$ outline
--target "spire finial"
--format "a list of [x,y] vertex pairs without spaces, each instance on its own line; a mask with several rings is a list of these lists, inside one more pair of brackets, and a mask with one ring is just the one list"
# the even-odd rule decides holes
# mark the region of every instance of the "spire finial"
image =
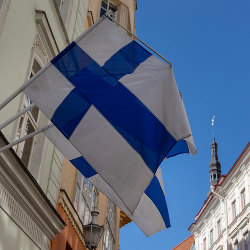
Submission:
[[213,141],[215,141],[214,134],[214,127],[215,115],[213,115],[212,120],[213,134]]

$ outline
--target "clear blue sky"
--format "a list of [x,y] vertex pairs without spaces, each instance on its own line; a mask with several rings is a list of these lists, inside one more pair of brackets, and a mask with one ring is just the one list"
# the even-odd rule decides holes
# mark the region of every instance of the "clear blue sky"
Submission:
[[172,227],[147,238],[133,222],[120,229],[120,250],[139,250],[170,249],[189,236],[188,228],[201,207],[209,190],[209,178],[210,144],[212,140],[211,118],[215,113],[215,135],[218,146],[219,159],[222,167],[222,174],[226,174],[232,166],[250,139],[250,0],[244,0],[138,0],[138,9],[136,13],[136,25],[137,35],[165,57],[172,62],[178,87],[182,93],[191,128],[198,152],[196,156],[182,155],[169,159],[162,164],[163,178]]

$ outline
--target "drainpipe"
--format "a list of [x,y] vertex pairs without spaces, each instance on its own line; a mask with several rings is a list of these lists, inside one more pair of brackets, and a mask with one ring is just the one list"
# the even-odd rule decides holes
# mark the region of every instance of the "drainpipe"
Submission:
[[226,221],[226,240],[227,240],[226,244],[228,244],[229,240],[228,231],[228,220],[227,205],[226,198],[221,195],[218,193],[214,191],[214,186],[212,189],[211,187],[211,192],[214,196],[215,194],[215,198],[218,198],[223,201],[224,205],[225,223]]

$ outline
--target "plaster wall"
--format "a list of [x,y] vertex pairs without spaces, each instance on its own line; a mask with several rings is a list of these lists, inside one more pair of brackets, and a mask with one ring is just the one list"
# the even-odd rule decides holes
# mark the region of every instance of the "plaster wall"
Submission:
[[[36,11],[41,11],[45,14],[49,27],[56,45],[59,51],[65,48],[68,43],[67,36],[54,0],[21,0],[9,0],[9,7],[6,11],[6,15],[0,36],[0,98],[0,102],[10,95],[26,81],[29,77],[30,71],[34,56],[34,42],[37,32]],[[59,151],[41,134],[34,138],[36,147],[31,158],[29,169],[32,174],[38,182],[54,206],[56,206],[57,197],[59,188],[61,173],[61,168],[63,157]],[[1,112],[0,122],[3,122],[20,110],[23,96],[21,93],[5,107]],[[3,130],[4,134],[9,141],[13,141],[17,132],[18,121],[12,123]],[[51,59],[45,55],[40,66],[42,67]],[[42,115],[42,124],[48,123],[48,120]]]

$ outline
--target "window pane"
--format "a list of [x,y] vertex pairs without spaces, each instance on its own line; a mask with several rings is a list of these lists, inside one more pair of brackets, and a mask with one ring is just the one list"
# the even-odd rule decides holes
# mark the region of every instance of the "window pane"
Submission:
[[78,170],[77,177],[77,182],[79,186],[81,186],[82,176],[82,175]]
[[[32,148],[32,144],[33,144],[34,137],[32,137],[26,140],[25,141],[25,142],[22,154],[22,158],[21,158],[23,162],[24,162],[27,167],[29,162],[29,161]],[[29,119],[28,118],[27,124],[25,130],[25,135],[29,134],[35,131],[35,130],[31,123]]]
[[241,202],[242,210],[245,206],[245,189],[243,189],[243,191],[241,193]]
[[107,1],[102,1],[101,6],[103,8],[107,10]]
[[117,10],[117,6],[113,5],[115,4],[110,3],[109,6],[109,10],[113,10],[111,11],[116,12]]
[[79,216],[82,221],[83,223],[84,221],[84,214],[86,207],[86,205],[84,199],[82,195],[80,195],[80,202],[79,206],[78,211]]
[[85,211],[83,224],[86,225],[90,222],[90,212],[88,208],[86,207]]
[[210,233],[210,247],[213,243],[213,230],[211,230]]
[[218,220],[217,224],[218,238],[221,234],[221,222],[222,221]]
[[233,201],[232,204],[232,219],[235,219],[236,215],[236,201]]
[[40,110],[36,107],[34,107],[31,111],[32,116],[37,123],[39,111]]
[[100,17],[104,15],[106,13],[106,9],[101,8],[100,15]]
[[89,180],[89,190],[92,191],[93,186],[91,182]]
[[87,185],[88,181],[88,180],[85,176],[84,179],[84,183],[86,183]]
[[78,209],[79,199],[79,195],[80,189],[78,184],[77,183],[75,193],[74,206],[76,210]]

